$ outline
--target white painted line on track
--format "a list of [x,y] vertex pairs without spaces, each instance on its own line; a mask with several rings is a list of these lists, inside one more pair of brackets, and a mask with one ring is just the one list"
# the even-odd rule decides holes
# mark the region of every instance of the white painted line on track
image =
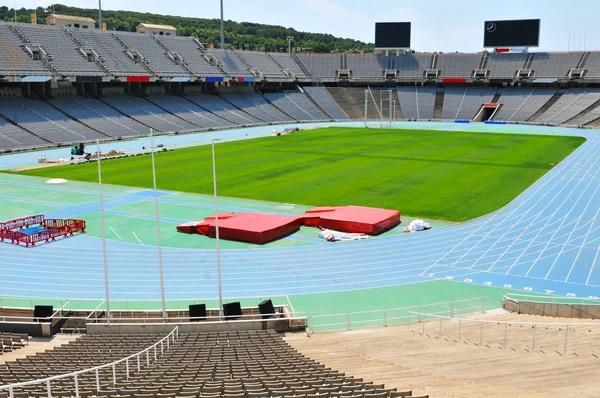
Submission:
[[134,236],[142,246],[146,246],[144,244],[139,238],[136,234],[135,231],[132,231]]
[[109,227],[114,234],[121,240],[123,240],[119,234],[111,227],[113,226],[109,226]]

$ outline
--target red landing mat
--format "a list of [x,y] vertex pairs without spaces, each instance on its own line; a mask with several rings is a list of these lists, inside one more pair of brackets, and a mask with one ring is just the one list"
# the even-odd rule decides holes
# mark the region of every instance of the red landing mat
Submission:
[[[219,230],[221,239],[239,241],[258,244],[264,244],[282,238],[299,230],[302,225],[313,227],[321,227],[342,232],[376,235],[391,229],[400,224],[400,211],[354,206],[346,206],[344,207],[322,207],[309,210],[304,215],[290,216],[261,213],[227,213],[219,215]],[[178,226],[177,231],[191,234],[196,233],[213,238],[216,236],[215,217],[211,216],[202,221],[189,222]]]
[[346,206],[342,207],[325,207],[315,208],[307,211],[304,217],[304,226],[321,227],[338,231],[352,233],[362,233],[372,235],[376,235],[391,229],[400,224],[400,212],[395,210],[391,210],[357,206]]
[[[303,224],[303,220],[302,216],[286,216],[262,213],[242,213],[236,214],[231,213],[219,215],[219,233],[221,239],[239,241],[258,244],[264,244],[284,237],[298,231]],[[203,222],[196,225],[196,233],[214,238],[216,234],[215,221],[215,217],[211,216],[206,218]]]

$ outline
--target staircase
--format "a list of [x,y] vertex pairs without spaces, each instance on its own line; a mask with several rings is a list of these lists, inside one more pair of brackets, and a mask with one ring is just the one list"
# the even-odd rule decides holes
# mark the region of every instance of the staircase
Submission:
[[523,69],[530,70],[532,65],[533,60],[534,60],[535,55],[534,53],[530,53],[526,61],[525,62]]
[[286,74],[285,73],[285,69],[271,54],[267,52],[266,55],[281,69],[282,73]]
[[543,106],[533,115],[525,122],[530,122],[534,121],[540,116],[546,112],[550,107],[559,100],[565,92],[566,90],[564,89],[560,89],[549,99],[547,103]]
[[294,60],[303,72],[307,77],[311,77],[311,75],[304,65],[303,64],[293,52],[292,55],[292,56]]
[[487,69],[487,66],[489,58],[489,53],[484,53],[481,60],[479,67],[480,70],[484,70]]
[[[566,330],[558,324],[562,322],[577,322],[573,319],[553,318],[545,320],[540,317],[507,313],[501,310],[494,310],[487,314],[467,317],[492,321],[486,324],[462,322],[460,339],[458,333],[459,316],[452,320],[416,322],[387,327],[338,332],[318,333],[308,338],[298,334],[286,336],[285,341],[305,355],[327,366],[357,377],[395,387],[400,391],[412,390],[412,396],[428,395],[432,398],[453,397],[470,398],[493,397],[528,398],[537,397],[597,397],[597,385],[598,353],[600,349],[599,328],[578,327],[570,329],[567,356],[562,356]],[[535,349],[532,353],[532,326],[519,324],[519,322],[537,322]],[[506,324],[507,350],[503,349]]]
[[318,104],[316,102],[309,94],[308,92],[307,92],[297,85],[296,88],[297,91],[301,93],[318,109],[325,115],[331,119],[332,120],[334,119]]
[[194,76],[194,73],[190,70],[183,57],[182,57],[176,52],[172,51],[159,39],[158,35],[152,35],[157,43],[166,51],[167,56],[174,64],[182,66],[191,76]]
[[36,59],[32,48],[37,47],[39,54],[40,52],[39,60],[48,68],[54,73],[58,73],[58,69],[52,64],[52,56],[45,51],[41,46],[32,44],[30,40],[19,30],[17,26],[10,24],[9,26],[19,39],[23,42],[23,46],[25,51],[32,59]]
[[499,87],[496,92],[492,100],[491,99],[491,103],[498,103],[499,100],[505,88]]
[[585,52],[580,59],[577,66],[577,69],[584,69],[591,54],[590,52]]
[[438,53],[434,53],[432,57],[432,60],[430,69],[435,70],[437,69],[438,55]]
[[445,89],[442,87],[438,87],[436,91],[436,93],[434,105],[434,119],[440,120],[442,117],[444,98],[445,93]]
[[[118,41],[125,50],[127,55],[128,55],[137,63],[141,63],[150,74],[157,76],[157,74],[149,65],[145,58],[142,54],[128,46],[117,34],[113,32],[112,34],[114,38]],[[137,62],[135,55],[139,58],[141,62]]]

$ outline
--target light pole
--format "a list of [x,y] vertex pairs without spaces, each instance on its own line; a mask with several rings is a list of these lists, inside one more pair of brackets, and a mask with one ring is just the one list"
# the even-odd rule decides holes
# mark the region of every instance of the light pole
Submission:
[[224,11],[223,0],[221,0],[220,3],[221,23],[221,49],[224,50],[225,48],[224,28]]
[[99,30],[102,30],[102,15],[101,0],[99,0]]
[[161,310],[163,318],[163,322],[167,324],[167,316],[165,302],[165,292],[164,285],[163,264],[161,244],[161,238],[159,220],[159,215],[158,202],[156,178],[155,163],[154,143],[153,136],[153,131],[151,128],[150,133],[150,139],[152,167],[155,213],[156,226],[157,238],[158,260],[159,266],[159,273],[161,296]]
[[292,36],[287,36],[288,44],[288,53],[291,57],[292,49],[292,42],[294,39],[294,37]]
[[223,309],[222,288],[221,269],[220,248],[219,225],[217,191],[216,174],[215,151],[215,141],[221,140],[219,139],[212,138],[211,142],[212,156],[213,183],[214,193],[215,221],[215,232],[216,244],[217,264],[218,287],[219,303],[219,320],[223,320]]
[[110,324],[111,320],[110,304],[109,293],[109,280],[108,276],[107,253],[106,245],[105,226],[104,208],[103,201],[102,176],[101,172],[101,168],[100,149],[99,140],[97,140],[97,158],[98,174],[99,186],[100,206],[101,228],[102,244],[103,254],[104,276],[105,287],[106,303],[106,307],[107,323]]

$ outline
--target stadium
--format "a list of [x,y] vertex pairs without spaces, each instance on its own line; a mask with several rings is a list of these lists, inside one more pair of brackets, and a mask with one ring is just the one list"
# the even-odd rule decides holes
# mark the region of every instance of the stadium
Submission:
[[136,32],[107,29],[100,19],[49,13],[44,24],[0,21],[0,398],[56,397],[97,398],[211,398],[588,397],[599,397],[600,313],[600,133],[600,52],[582,49],[559,52],[529,52],[542,41],[539,19],[480,21],[485,51],[473,54],[412,51],[410,22],[375,24],[375,53],[314,53],[291,48],[286,52],[241,50],[226,44],[222,1],[220,45],[177,34],[177,28],[140,21]]

